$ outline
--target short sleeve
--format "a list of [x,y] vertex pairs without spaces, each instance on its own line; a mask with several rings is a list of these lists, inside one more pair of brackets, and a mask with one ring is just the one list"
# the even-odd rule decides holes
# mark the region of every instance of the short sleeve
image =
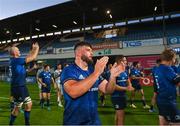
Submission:
[[173,81],[177,76],[177,75],[171,67],[167,67],[164,71],[165,72],[164,76],[165,75],[169,81]]
[[26,64],[25,59],[26,58],[17,58],[16,61],[17,59],[16,63],[20,65],[25,65]]
[[42,78],[43,74],[43,72],[40,72],[38,76],[40,78]]
[[132,69],[130,75],[131,76],[136,76],[135,70]]
[[77,75],[75,71],[75,70],[70,67],[65,67],[67,68],[64,68],[62,72],[60,77],[61,79],[62,84],[64,84],[66,81],[71,80],[78,80]]

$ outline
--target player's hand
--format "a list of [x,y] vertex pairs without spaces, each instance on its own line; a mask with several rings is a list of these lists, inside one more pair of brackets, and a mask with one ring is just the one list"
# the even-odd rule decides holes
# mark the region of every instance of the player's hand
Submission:
[[125,66],[123,62],[119,63],[121,64],[114,63],[114,64],[111,69],[110,71],[111,75],[111,77],[114,77],[112,78],[116,77],[121,73],[125,71]]
[[131,86],[127,86],[127,91],[133,91],[135,89]]
[[35,63],[33,66],[33,69],[37,69],[38,67]]
[[105,56],[101,58],[96,61],[94,72],[97,73],[98,73],[98,75],[102,74],[103,73],[107,63],[109,59],[109,57]]
[[46,84],[44,83],[41,85],[44,87],[46,87]]
[[37,42],[32,44],[32,49],[39,49],[39,46]]

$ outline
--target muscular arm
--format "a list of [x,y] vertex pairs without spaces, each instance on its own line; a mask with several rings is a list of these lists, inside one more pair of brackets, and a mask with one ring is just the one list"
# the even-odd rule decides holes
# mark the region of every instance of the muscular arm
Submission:
[[68,81],[64,83],[64,88],[66,92],[69,95],[73,98],[77,98],[81,96],[89,90],[97,80],[101,74],[102,73],[103,73],[105,67],[108,61],[108,57],[102,57],[101,59],[97,60],[97,63],[96,61],[94,72],[88,76],[88,77],[84,79],[79,81],[73,80],[68,80]]
[[47,84],[43,83],[41,78],[38,78],[38,83],[39,81],[41,85],[45,87],[46,85]]
[[99,74],[98,74],[94,72],[94,74],[93,72],[90,76],[83,80],[79,81],[72,80],[68,80],[68,81],[64,83],[64,88],[65,90],[68,94],[69,95],[73,98],[77,98],[81,96],[85,93],[91,88],[98,78],[99,76]]
[[118,65],[115,63],[112,67],[110,71],[111,74],[108,82],[104,80],[99,86],[99,89],[104,93],[109,94],[113,93],[116,87],[116,78],[122,71],[123,73],[125,69],[124,64],[120,64]]

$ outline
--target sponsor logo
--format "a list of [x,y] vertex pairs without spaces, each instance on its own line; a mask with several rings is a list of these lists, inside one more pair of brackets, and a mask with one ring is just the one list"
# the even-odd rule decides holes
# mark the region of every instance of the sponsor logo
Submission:
[[90,89],[88,90],[93,92],[94,91],[98,91],[98,87],[95,87]]
[[173,44],[177,44],[178,43],[178,39],[176,38],[170,38],[170,43]]
[[85,79],[85,77],[81,74],[79,77],[80,80]]

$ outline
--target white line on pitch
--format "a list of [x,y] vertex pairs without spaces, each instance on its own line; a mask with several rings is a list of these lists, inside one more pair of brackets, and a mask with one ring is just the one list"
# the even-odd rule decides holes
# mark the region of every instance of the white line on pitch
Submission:
[[0,97],[0,99],[8,99],[10,98],[4,97]]

